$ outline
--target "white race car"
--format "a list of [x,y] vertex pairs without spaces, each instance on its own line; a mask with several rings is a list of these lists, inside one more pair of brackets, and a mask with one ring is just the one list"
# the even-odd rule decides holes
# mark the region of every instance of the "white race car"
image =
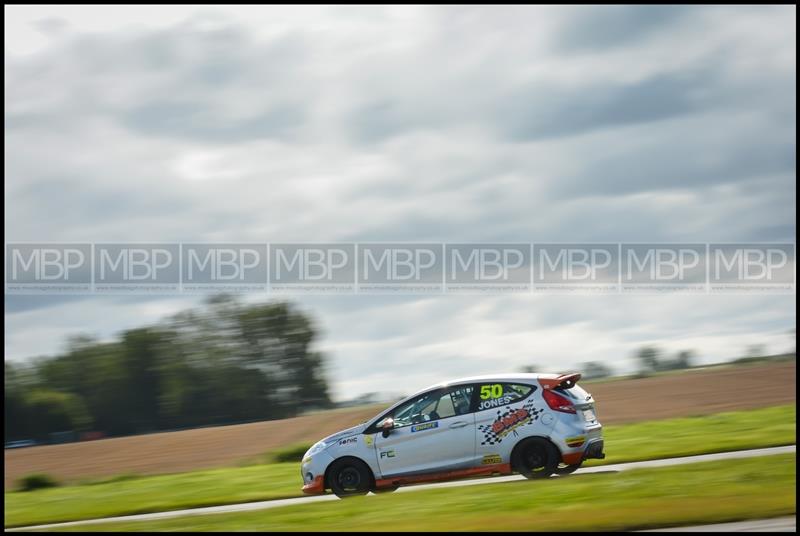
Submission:
[[432,386],[397,403],[367,422],[329,436],[312,446],[304,455],[301,465],[304,494],[323,494],[328,488],[340,497],[392,491],[403,485],[486,475],[505,475],[518,472],[530,479],[573,472],[586,458],[604,458],[602,433],[592,396],[576,385],[581,374],[522,374],[518,373],[467,378]]

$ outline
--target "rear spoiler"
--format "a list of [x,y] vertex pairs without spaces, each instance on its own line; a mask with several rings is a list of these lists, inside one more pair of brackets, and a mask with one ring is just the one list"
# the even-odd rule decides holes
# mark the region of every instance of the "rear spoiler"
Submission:
[[563,374],[553,379],[549,379],[539,378],[539,382],[544,389],[569,388],[573,387],[580,379],[582,375],[579,373],[566,373],[568,374]]

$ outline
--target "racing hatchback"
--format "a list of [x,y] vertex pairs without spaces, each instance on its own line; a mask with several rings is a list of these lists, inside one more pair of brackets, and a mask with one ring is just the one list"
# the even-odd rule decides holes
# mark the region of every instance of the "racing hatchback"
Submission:
[[324,438],[306,452],[301,463],[304,494],[322,494],[329,489],[340,497],[395,491],[399,486],[471,477],[519,473],[532,480],[575,471],[588,458],[604,458],[602,432],[593,397],[578,385],[581,374],[521,374],[517,373],[466,378],[432,386],[398,402],[369,421]]

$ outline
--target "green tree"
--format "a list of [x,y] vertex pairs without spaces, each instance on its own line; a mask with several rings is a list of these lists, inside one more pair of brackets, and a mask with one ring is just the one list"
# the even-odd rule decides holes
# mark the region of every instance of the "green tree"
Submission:
[[683,350],[678,353],[675,362],[675,369],[684,369],[691,368],[695,360],[695,353],[691,350]]
[[158,430],[278,418],[295,415],[311,408],[330,407],[324,355],[314,350],[317,332],[309,316],[285,302],[245,305],[230,296],[214,296],[201,308],[185,311],[157,325],[128,330],[115,341],[103,342],[84,336],[72,337],[64,354],[37,360],[24,375],[22,368],[6,364],[6,437],[23,437],[34,432],[39,435],[70,429],[82,429],[89,425],[110,435],[121,435]]
[[636,356],[639,362],[639,373],[642,375],[649,375],[659,370],[660,363],[659,362],[660,352],[656,347],[650,346],[645,346],[638,351]]
[[766,355],[766,350],[764,344],[752,344],[746,349],[746,353],[745,357],[750,358],[755,358],[762,357]]
[[160,330],[152,328],[129,330],[122,335],[119,357],[120,361],[122,389],[127,393],[123,409],[125,418],[136,432],[145,432],[157,429],[159,424],[159,398],[160,388],[159,367],[163,357],[165,340]]
[[41,440],[47,439],[48,433],[66,431],[82,431],[88,429],[91,423],[91,418],[83,401],[78,395],[38,389],[28,393],[25,401],[29,414],[36,417],[32,423],[31,436]]
[[613,375],[613,369],[609,366],[603,363],[595,361],[585,362],[581,367],[582,375],[583,379],[596,379],[609,377]]

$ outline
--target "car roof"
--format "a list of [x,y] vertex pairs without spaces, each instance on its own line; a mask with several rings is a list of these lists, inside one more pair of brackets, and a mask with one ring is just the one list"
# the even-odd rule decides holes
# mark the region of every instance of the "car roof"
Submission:
[[431,389],[455,385],[490,381],[501,382],[526,382],[537,381],[540,379],[554,379],[562,375],[559,374],[545,373],[528,373],[513,372],[509,373],[503,373],[482,375],[460,378],[446,381],[431,385],[417,392],[422,393]]
[[503,373],[473,376],[460,378],[446,381],[431,385],[399,400],[368,421],[370,425],[375,423],[381,415],[383,415],[412,398],[434,389],[456,385],[491,381],[494,382],[519,382],[528,383],[544,379],[554,379],[559,378],[563,374],[543,373],[528,373],[512,372],[510,373]]

